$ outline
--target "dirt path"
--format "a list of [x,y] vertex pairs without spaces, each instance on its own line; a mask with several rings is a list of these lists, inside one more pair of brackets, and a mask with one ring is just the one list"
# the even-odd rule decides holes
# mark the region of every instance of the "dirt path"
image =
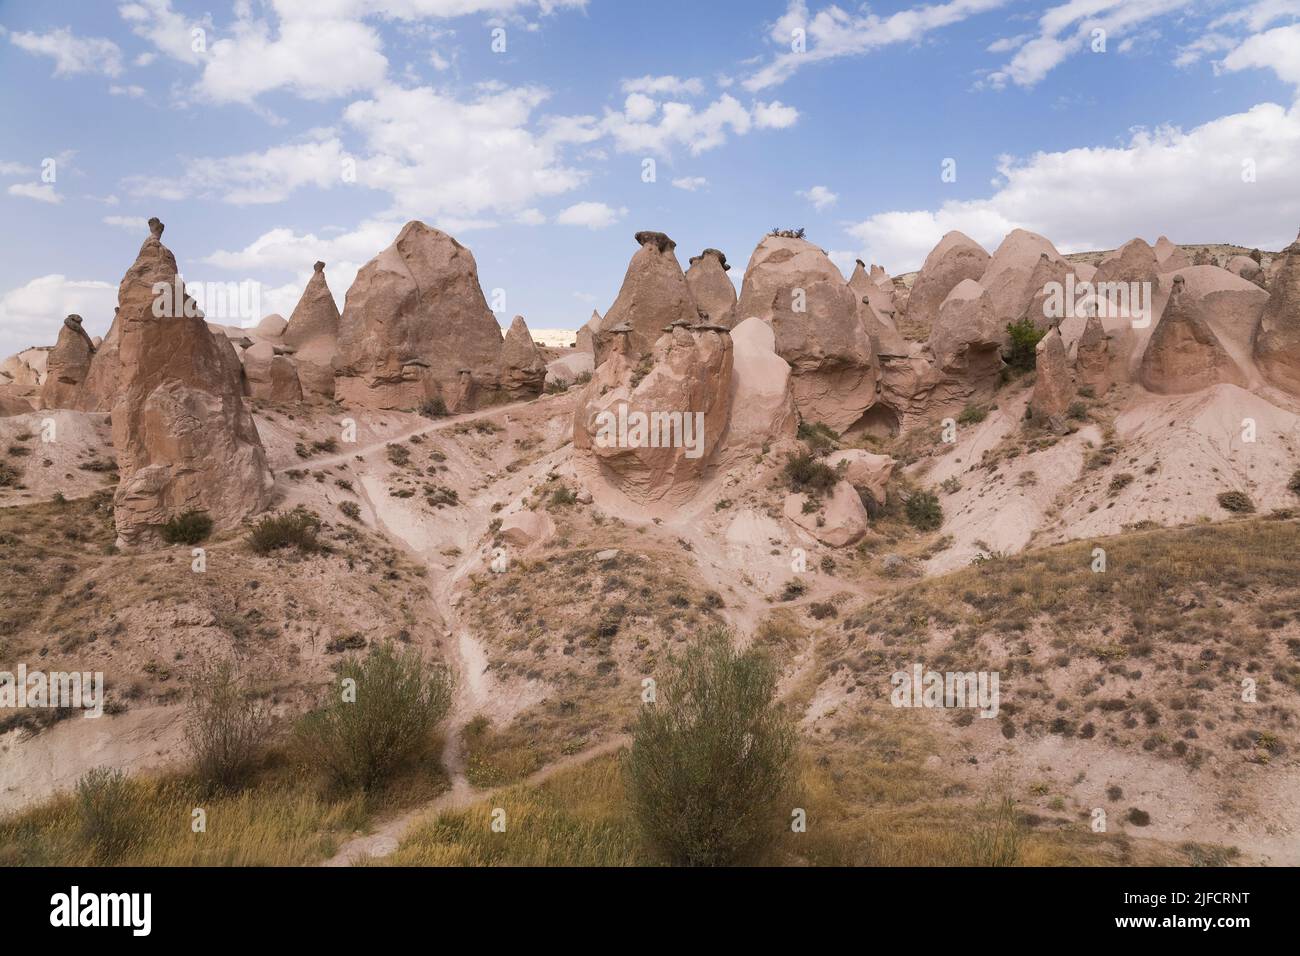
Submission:
[[[454,788],[425,804],[409,810],[387,821],[371,833],[353,838],[341,846],[334,856],[319,865],[327,867],[349,866],[368,859],[382,858],[391,854],[399,847],[402,836],[416,823],[427,816],[449,810],[462,809],[509,789],[511,785],[484,790],[476,790],[466,784],[465,788],[458,790]],[[556,774],[601,756],[615,752],[630,742],[629,736],[621,735],[601,742],[587,749],[552,762],[521,781],[522,785],[533,787],[541,784]]]

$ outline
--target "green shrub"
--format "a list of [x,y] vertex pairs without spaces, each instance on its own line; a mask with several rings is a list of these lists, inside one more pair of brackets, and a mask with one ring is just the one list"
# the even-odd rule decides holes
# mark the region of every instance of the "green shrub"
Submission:
[[264,516],[255,524],[248,537],[248,544],[255,553],[264,555],[285,548],[294,548],[303,553],[312,553],[321,549],[317,535],[319,520],[314,515],[300,508],[281,514]]
[[988,413],[988,409],[981,405],[969,404],[962,410],[957,419],[958,423],[963,424],[974,424],[982,422],[987,418]]
[[1233,513],[1252,513],[1256,510],[1253,501],[1244,492],[1236,491],[1229,491],[1218,494],[1217,498],[1219,505],[1226,510]]
[[908,498],[905,511],[907,519],[912,526],[922,531],[930,531],[938,529],[943,523],[943,512],[942,507],[936,495],[927,491],[919,491],[914,493]]
[[1025,371],[1033,370],[1036,365],[1036,345],[1046,334],[1047,330],[1038,328],[1032,320],[1025,318],[1006,326],[1010,339],[1010,343],[1003,356],[1007,364],[1014,369]]
[[424,747],[435,725],[446,715],[451,703],[452,681],[446,668],[427,666],[416,649],[399,650],[390,643],[377,644],[366,658],[347,657],[338,669],[341,689],[335,699],[305,716],[298,725],[297,738],[310,765],[322,768],[337,785],[369,789],[379,784]]
[[435,398],[426,401],[419,407],[419,413],[422,417],[431,418],[446,417],[449,413],[445,401],[441,398]]
[[840,438],[839,434],[822,422],[810,423],[806,421],[800,421],[797,430],[797,437],[805,443],[814,455],[821,456],[837,448]]
[[79,779],[75,787],[75,802],[81,838],[93,845],[103,862],[113,862],[136,840],[138,824],[137,802],[132,784],[121,770],[99,766],[89,771]]
[[271,728],[271,711],[253,696],[250,684],[238,676],[232,660],[206,661],[196,668],[190,679],[190,698],[186,715],[185,738],[198,779],[212,791],[234,789],[246,779],[270,734]]
[[213,520],[208,514],[191,509],[171,519],[162,526],[161,533],[164,540],[169,544],[197,544],[208,537],[213,527]]
[[550,508],[571,506],[577,502],[577,494],[562,484],[554,490],[549,499],[549,504]]
[[727,865],[753,861],[783,826],[788,810],[779,804],[791,780],[796,733],[792,721],[775,699],[777,671],[760,651],[736,652],[725,631],[713,631],[691,646],[681,658],[672,658],[657,690],[658,700],[641,708],[627,762],[628,790],[632,812],[648,846],[665,861],[681,865]]
[[835,470],[805,451],[788,457],[784,470],[793,491],[799,492],[822,493],[830,491],[840,479]]

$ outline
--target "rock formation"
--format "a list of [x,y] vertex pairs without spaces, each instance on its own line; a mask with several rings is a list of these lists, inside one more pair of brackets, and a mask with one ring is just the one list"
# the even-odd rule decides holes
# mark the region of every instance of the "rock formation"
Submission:
[[912,286],[906,312],[908,321],[928,328],[937,319],[940,306],[954,288],[964,280],[979,280],[987,269],[990,259],[988,252],[980,245],[959,231],[949,231],[927,257]]
[[[117,533],[122,544],[146,543],[166,521],[191,509],[208,513],[218,530],[229,529],[266,506],[274,483],[257,430],[215,339],[201,316],[185,316],[185,305],[193,301],[181,290],[175,257],[160,241],[164,226],[156,218],[150,220],[151,233],[118,287],[121,328],[119,391],[112,413],[113,442],[121,478],[114,501]],[[156,316],[155,284],[169,284],[182,293]]]
[[1246,385],[1246,378],[1230,357],[1211,328],[1192,306],[1185,295],[1185,281],[1180,274],[1174,278],[1172,291],[1159,322],[1153,331],[1142,358],[1139,370],[1139,380],[1148,390],[1163,394],[1175,394],[1195,391],[1220,383]]
[[610,329],[609,353],[579,397],[574,418],[575,467],[590,490],[603,483],[640,505],[676,507],[694,496],[719,454],[730,417],[732,397],[733,349],[730,335],[721,327],[676,325],[661,334],[648,357],[635,356],[630,340],[634,333],[626,326]]
[[[418,409],[427,401],[442,398],[451,412],[490,403],[497,393],[498,359],[502,344],[501,331],[483,295],[473,254],[449,235],[415,220],[406,224],[392,244],[362,268],[348,292],[340,322],[335,387],[337,400],[375,409]],[[469,381],[463,381],[462,370],[468,370]]]
[[63,321],[56,343],[47,360],[47,375],[41,388],[40,401],[41,407],[50,409],[78,407],[80,392],[88,374],[95,348],[90,338],[83,328],[81,315],[69,315]]
[[577,350],[588,353],[594,356],[595,348],[595,336],[601,323],[602,319],[598,311],[594,310],[590,319],[576,334],[576,346]]
[[871,340],[876,355],[905,355],[909,352],[906,342],[898,331],[896,323],[897,309],[891,281],[887,290],[869,275],[862,261],[857,259],[855,269],[848,283],[857,303],[859,317]]
[[976,380],[998,374],[1002,365],[1000,347],[1003,337],[1002,324],[991,295],[976,281],[967,279],[958,284],[943,302],[931,331],[930,348],[936,367],[945,372]]
[[242,357],[243,371],[248,395],[255,399],[279,404],[302,402],[303,392],[294,362],[278,347],[263,338],[244,350]]
[[1089,387],[1097,398],[1103,397],[1113,383],[1108,337],[1100,320],[1095,312],[1086,319],[1086,324],[1078,342],[1076,356],[1076,380],[1080,388]]
[[1044,253],[1052,263],[1064,261],[1051,242],[1042,236],[1022,229],[1016,229],[1007,235],[989,260],[986,268],[979,280],[981,286],[988,292],[1000,329],[1005,329],[1006,324],[1018,321],[1026,315],[1037,291],[1032,284]]
[[821,503],[821,507],[808,510],[809,497],[801,493],[788,495],[782,508],[786,518],[822,543],[832,547],[845,547],[859,540],[869,528],[868,514],[856,489],[847,481],[841,480],[835,486],[828,500]]
[[1064,418],[1076,394],[1073,380],[1069,369],[1067,355],[1059,329],[1053,327],[1036,345],[1036,369],[1034,386],[1029,405],[1032,419],[1047,422],[1055,430],[1063,430]]
[[698,310],[709,323],[729,328],[737,324],[734,312],[737,301],[737,295],[733,284],[726,274],[731,269],[724,254],[717,249],[707,248],[699,255],[691,258],[685,276],[688,288]]
[[867,490],[878,504],[884,505],[886,498],[886,489],[897,464],[896,460],[888,455],[875,454],[861,449],[846,449],[831,453],[826,458],[826,464],[836,470],[844,480],[855,487]]
[[1134,238],[1102,260],[1093,277],[1094,284],[1115,282],[1132,283],[1155,283],[1160,267],[1155,250],[1141,238]]
[[701,319],[675,253],[675,243],[663,233],[643,231],[634,235],[639,248],[630,261],[617,298],[602,320],[594,337],[596,365],[602,365],[612,344],[611,330],[625,324],[631,329],[625,344],[628,357],[634,362],[649,354],[664,328],[675,322],[697,324]]
[[727,449],[748,452],[759,451],[765,444],[796,436],[797,419],[792,390],[790,365],[776,353],[774,330],[759,317],[749,317],[731,329],[733,356],[731,423],[727,435]]
[[1158,271],[1163,272],[1177,271],[1183,269],[1192,267],[1193,263],[1183,250],[1163,235],[1158,238],[1153,248],[1158,264]]
[[877,367],[871,340],[860,318],[855,295],[824,251],[803,239],[768,236],[757,247],[746,270],[736,314],[747,318],[755,315],[774,328],[777,353],[792,366],[795,405],[804,421],[823,422],[839,432],[849,431],[876,399]]
[[1300,236],[1283,253],[1281,263],[1269,284],[1270,297],[1262,313],[1254,344],[1254,356],[1262,373],[1271,383],[1296,395],[1300,395]]
[[503,394],[512,401],[528,400],[541,394],[547,374],[547,363],[542,353],[532,338],[522,316],[515,316],[505,337],[500,356],[500,386]]
[[1066,260],[1052,257],[1046,252],[1042,252],[1030,278],[1029,285],[1032,295],[1024,316],[1034,323],[1037,328],[1044,329],[1059,325],[1064,318],[1064,314],[1052,314],[1056,310],[1053,305],[1064,303],[1064,291],[1067,286],[1067,279],[1073,270]]
[[283,332],[283,343],[294,351],[293,358],[304,399],[310,402],[327,403],[333,401],[335,393],[334,372],[334,359],[337,351],[340,315],[324,274],[325,263],[317,261],[313,273]]
[[120,373],[119,351],[121,335],[120,309],[115,309],[114,319],[107,334],[93,354],[87,374],[77,398],[76,408],[83,411],[100,412],[110,412],[116,400]]

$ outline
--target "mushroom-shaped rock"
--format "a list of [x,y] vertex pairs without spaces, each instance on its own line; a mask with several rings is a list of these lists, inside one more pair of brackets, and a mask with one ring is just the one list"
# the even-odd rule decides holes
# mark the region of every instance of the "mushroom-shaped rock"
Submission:
[[1192,392],[1217,384],[1246,385],[1246,377],[1229,355],[1214,332],[1193,306],[1185,292],[1185,279],[1179,275],[1174,277],[1172,290],[1159,322],[1152,333],[1139,367],[1139,382],[1150,391],[1165,394]]
[[707,247],[701,254],[690,259],[685,278],[692,297],[699,311],[707,316],[710,323],[730,329],[735,322],[734,310],[737,302],[737,295],[733,284],[726,274],[730,267],[721,251]]
[[1281,263],[1269,284],[1270,297],[1262,313],[1254,345],[1254,356],[1263,374],[1269,381],[1295,395],[1300,395],[1300,235],[1284,252]]
[[614,334],[609,354],[578,398],[574,420],[575,466],[588,489],[601,482],[640,505],[679,505],[695,495],[717,458],[730,419],[733,365],[732,340],[726,331],[678,326],[660,336],[649,356],[631,356],[628,350],[632,333]]
[[501,538],[509,544],[521,548],[525,548],[548,541],[555,534],[555,524],[547,513],[535,511],[521,511],[506,516],[502,520],[499,531]]
[[679,320],[693,325],[699,321],[698,311],[675,253],[675,243],[662,232],[641,231],[634,236],[639,248],[632,258],[615,301],[602,320],[595,336],[595,353],[597,366],[603,362],[612,346],[611,335],[621,326],[628,326],[627,355],[636,358],[648,355],[664,328]]
[[927,257],[912,286],[906,312],[909,322],[928,329],[938,317],[939,308],[952,290],[964,280],[979,280],[987,269],[990,259],[989,253],[973,239],[958,231],[949,231]]
[[732,395],[731,422],[727,437],[727,448],[749,451],[759,450],[766,443],[794,437],[797,429],[797,418],[793,397],[790,365],[775,351],[775,335],[772,327],[757,317],[749,317],[730,331],[733,350]]
[[1053,428],[1060,428],[1064,423],[1064,417],[1076,393],[1069,367],[1067,353],[1058,327],[1053,327],[1036,345],[1036,371],[1034,387],[1029,406],[1033,419],[1050,422]]
[[1026,315],[1037,290],[1032,285],[1041,258],[1045,253],[1051,261],[1063,260],[1051,242],[1041,235],[1022,229],[1015,229],[1006,236],[990,259],[979,283],[989,294],[996,318],[1003,329],[1007,323],[1018,321]]
[[803,420],[825,423],[839,432],[848,431],[875,402],[878,369],[871,340],[861,319],[855,295],[824,251],[803,239],[769,236],[759,243],[747,267],[735,315],[745,318],[756,316],[774,327],[777,353],[792,366],[795,404]]
[[[495,395],[502,338],[500,328],[483,295],[473,254],[451,236],[415,220],[405,225],[391,246],[362,267],[347,295],[340,322],[335,391],[338,400],[376,409],[413,409],[441,396],[450,411],[464,411]],[[470,382],[462,382],[461,369],[469,370]]]
[[[220,531],[237,526],[244,518],[267,507],[274,482],[255,425],[243,401],[239,384],[201,315],[186,315],[189,298],[184,292],[173,255],[161,242],[162,224],[154,218],[149,237],[119,286],[120,366],[117,400],[112,410],[113,444],[121,477],[113,503],[119,540],[126,545],[148,542],[167,521],[189,510],[206,512]],[[156,285],[176,289],[172,302],[155,313]]]
[[887,486],[897,464],[896,460],[888,455],[875,454],[861,449],[845,449],[831,453],[826,458],[826,464],[836,470],[844,480],[855,487],[867,490],[878,504],[885,504]]
[[313,273],[290,317],[283,334],[283,343],[294,350],[294,362],[304,399],[316,403],[327,403],[333,401],[335,393],[334,359],[337,352],[340,315],[324,274],[325,263],[317,261]]
[[501,353],[501,391],[512,400],[526,400],[541,395],[547,374],[547,366],[544,356],[534,341],[522,316],[515,316],[505,337]]
[[813,536],[820,542],[831,547],[845,547],[858,541],[869,528],[868,514],[856,489],[847,481],[841,480],[835,486],[829,498],[820,507],[806,510],[809,500],[807,495],[800,493],[787,496],[783,509],[786,518]]
[[43,408],[78,408],[81,390],[88,374],[95,350],[92,341],[82,327],[82,318],[78,315],[69,315],[64,319],[55,345],[47,358],[47,375],[41,389],[40,401]]

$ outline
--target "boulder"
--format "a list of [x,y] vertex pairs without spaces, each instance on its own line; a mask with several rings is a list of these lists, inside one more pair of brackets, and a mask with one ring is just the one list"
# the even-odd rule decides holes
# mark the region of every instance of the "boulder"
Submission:
[[26,398],[19,396],[11,384],[7,384],[4,378],[0,375],[0,417],[10,417],[25,414],[34,410],[30,401]]
[[59,332],[57,341],[47,360],[47,374],[40,393],[40,407],[49,409],[78,407],[81,389],[88,374],[95,348],[90,338],[83,328],[81,315],[69,315],[64,320]]
[[630,331],[612,331],[608,356],[579,396],[574,413],[574,467],[589,490],[601,483],[641,505],[678,506],[695,496],[716,460],[730,420],[733,370],[733,343],[727,331],[715,326],[677,326],[661,334],[648,358],[633,357]]
[[634,236],[639,248],[632,258],[615,301],[602,320],[594,338],[597,367],[604,362],[613,343],[612,330],[624,325],[628,327],[625,356],[634,363],[649,354],[664,328],[675,323],[698,324],[700,316],[675,253],[675,243],[662,232],[641,231]]
[[499,531],[501,538],[509,544],[521,548],[526,548],[549,540],[555,533],[555,524],[546,512],[530,511],[522,511],[503,517]]
[[25,350],[4,360],[0,365],[0,383],[11,389],[13,394],[25,397],[37,398],[45,378],[50,348]]
[[938,317],[939,308],[952,290],[964,280],[979,280],[987,269],[990,259],[989,253],[975,241],[959,231],[949,231],[926,258],[913,283],[907,306],[906,315],[910,323],[929,328]]
[[774,327],[776,351],[793,369],[793,390],[796,407],[804,420],[824,423],[839,432],[849,432],[876,400],[878,369],[871,339],[860,317],[855,295],[824,251],[803,239],[768,236],[755,249],[746,271],[736,312],[737,316],[757,317]]
[[1295,395],[1300,395],[1300,235],[1280,256],[1282,261],[1269,284],[1270,296],[1261,316],[1254,344],[1254,356],[1263,375],[1273,384]]
[[875,454],[861,449],[845,449],[829,454],[826,458],[826,464],[837,470],[843,480],[856,487],[867,489],[878,504],[885,504],[887,484],[893,475],[897,463],[895,459],[888,455]]
[[1264,277],[1264,271],[1261,265],[1249,256],[1241,255],[1236,255],[1229,258],[1224,265],[1225,269],[1248,281],[1258,283]]
[[280,314],[271,314],[264,317],[255,328],[256,336],[263,339],[281,339],[286,330],[288,323]]
[[1037,290],[1032,284],[1041,259],[1044,254],[1053,262],[1064,261],[1050,241],[1038,234],[1021,229],[1015,229],[1006,236],[990,259],[978,283],[988,292],[999,329],[1026,316]]
[[803,493],[788,495],[782,508],[786,518],[827,546],[839,548],[856,543],[869,529],[868,514],[856,489],[847,481],[841,480],[834,488],[829,499],[820,503],[820,507],[805,511],[809,497]]
[[685,274],[686,282],[694,302],[702,317],[712,324],[730,328],[737,322],[734,313],[738,295],[733,284],[726,274],[730,269],[724,254],[717,249],[707,248],[700,255],[691,258]]
[[1061,430],[1064,426],[1064,418],[1076,393],[1068,362],[1067,354],[1059,329],[1054,326],[1036,345],[1036,369],[1034,386],[1029,405],[1032,419],[1048,422],[1054,429]]
[[301,386],[294,363],[289,357],[278,352],[272,342],[261,340],[244,350],[242,357],[244,376],[248,395],[253,398],[278,404],[301,402],[303,397]]
[[594,357],[591,353],[584,351],[577,351],[551,361],[546,368],[545,385],[560,384],[572,384],[585,375],[590,376],[594,371]]
[[[118,287],[121,331],[118,397],[112,411],[113,444],[121,477],[113,505],[119,541],[125,546],[149,542],[167,521],[191,509],[208,513],[218,530],[228,530],[267,506],[274,482],[254,422],[243,401],[239,384],[201,315],[185,315],[192,300],[184,293],[173,254],[160,242],[164,226],[156,218],[150,220],[151,233]],[[156,283],[176,289],[171,306],[155,316]]]
[[532,338],[523,316],[515,316],[505,337],[500,356],[501,377],[500,386],[505,397],[512,401],[527,400],[541,395],[547,375],[547,366],[544,356]]
[[1108,391],[1113,382],[1108,336],[1098,316],[1094,313],[1088,317],[1082,333],[1078,341],[1076,356],[1076,378],[1078,386],[1091,388],[1095,396],[1100,398]]
[[339,327],[335,391],[337,400],[375,409],[419,409],[425,402],[441,397],[450,411],[461,412],[492,402],[497,392],[502,334],[479,285],[476,262],[471,252],[449,235],[417,221],[408,222],[390,246],[361,268],[347,295]]
[[775,351],[775,334],[772,327],[757,317],[750,317],[736,325],[730,332],[733,349],[731,420],[727,438],[727,449],[753,453],[772,442],[793,438],[797,431],[797,417],[793,396],[790,365]]
[[283,343],[294,350],[293,359],[304,400],[314,403],[330,403],[335,397],[334,359],[337,352],[340,315],[324,274],[325,263],[318,261],[299,301],[295,307],[283,332]]
[[1185,279],[1180,275],[1175,277],[1168,301],[1143,353],[1138,376],[1142,385],[1151,391],[1163,394],[1175,394],[1195,391],[1217,384],[1246,385],[1246,377],[1226,351],[1216,335],[1185,295]]

